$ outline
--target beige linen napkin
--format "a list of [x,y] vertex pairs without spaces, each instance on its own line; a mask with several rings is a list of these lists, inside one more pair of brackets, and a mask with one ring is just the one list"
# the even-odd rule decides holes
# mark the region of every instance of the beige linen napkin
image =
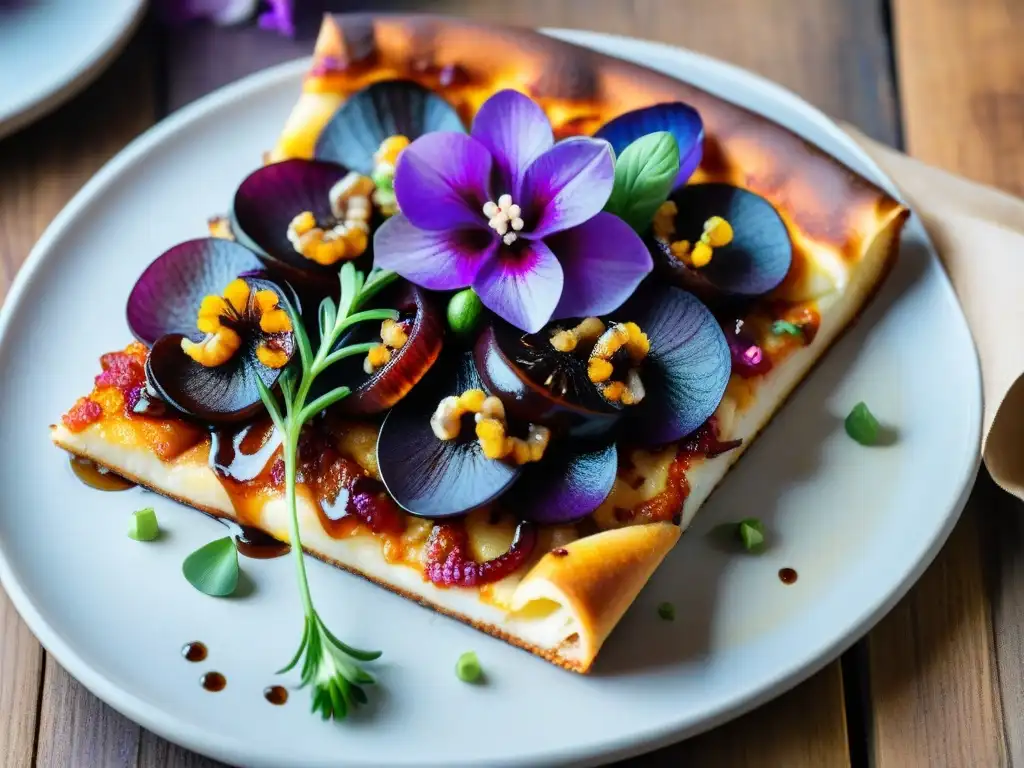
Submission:
[[1024,500],[1024,200],[967,180],[922,163],[871,140],[848,126],[843,126],[895,182],[933,240],[960,301],[978,350],[983,378],[984,409],[981,453],[992,478],[1005,490]]

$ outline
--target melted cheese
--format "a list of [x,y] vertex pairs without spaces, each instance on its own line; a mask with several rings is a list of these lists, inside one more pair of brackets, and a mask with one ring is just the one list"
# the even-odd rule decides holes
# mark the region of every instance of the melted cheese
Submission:
[[339,424],[338,448],[342,455],[356,462],[373,478],[379,479],[379,473],[376,449],[378,429],[375,425],[361,422],[345,422]]
[[600,528],[605,529],[616,528],[625,525],[627,521],[620,519],[621,513],[617,514],[615,510],[631,510],[637,506],[653,498],[666,489],[669,468],[676,454],[676,446],[670,446],[658,451],[636,449],[630,450],[629,457],[632,463],[632,468],[620,470],[609,496],[593,514],[595,520]]

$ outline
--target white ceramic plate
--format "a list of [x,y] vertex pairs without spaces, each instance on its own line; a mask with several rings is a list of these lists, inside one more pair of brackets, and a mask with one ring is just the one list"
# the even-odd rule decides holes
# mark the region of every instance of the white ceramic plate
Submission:
[[[715,725],[785,690],[838,655],[887,611],[930,562],[958,516],[978,467],[980,384],[975,351],[954,295],[919,227],[909,228],[898,266],[865,316],[826,358],[724,483],[610,638],[593,676],[575,676],[337,570],[311,562],[311,588],[327,624],[350,643],[384,649],[373,709],[341,725],[310,717],[307,691],[294,692],[286,707],[271,707],[260,694],[298,644],[301,618],[290,559],[242,562],[255,591],[244,599],[214,600],[191,589],[179,573],[184,555],[225,531],[215,522],[154,495],[96,493],[73,479],[64,456],[50,445],[45,427],[90,386],[98,355],[129,340],[122,309],[133,281],[150,259],[175,242],[204,234],[205,217],[226,207],[237,184],[272,143],[298,93],[306,62],[295,62],[248,78],[176,114],[132,144],[94,178],[49,228],[16,281],[0,320],[0,379],[6,388],[0,442],[8,451],[0,467],[0,577],[26,621],[61,664],[99,696],[152,731],[214,757],[251,766],[515,765],[599,762],[652,748]],[[784,122],[884,184],[884,178],[830,121],[790,93],[738,69],[686,52],[625,39],[562,31],[558,35],[650,64],[729,96]],[[772,547],[760,558],[723,553],[709,544],[709,528],[749,515],[766,522]],[[900,432],[895,446],[867,449],[843,433],[841,419],[859,399]],[[124,533],[131,510],[154,504],[168,537],[155,544],[134,543]],[[491,681],[481,688],[457,682],[453,662],[466,649],[476,649]],[[193,666],[178,656],[181,644],[197,638],[210,646],[208,662]],[[227,689],[214,695],[199,688],[198,675],[208,668],[227,675]],[[666,599],[676,604],[676,622],[659,621],[654,607]],[[796,585],[783,586],[776,574],[784,566],[800,572]]]
[[54,108],[87,84],[114,58],[142,16],[146,0],[0,0],[0,136],[10,133]]

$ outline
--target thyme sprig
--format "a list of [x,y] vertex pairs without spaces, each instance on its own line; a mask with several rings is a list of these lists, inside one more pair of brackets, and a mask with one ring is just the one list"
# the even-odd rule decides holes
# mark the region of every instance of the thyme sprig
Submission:
[[327,628],[314,606],[308,583],[297,515],[296,488],[299,438],[303,426],[322,411],[351,394],[347,386],[338,387],[308,402],[313,385],[319,375],[342,359],[367,353],[373,344],[337,345],[345,332],[360,322],[399,318],[396,311],[385,309],[360,309],[369,299],[396,279],[397,275],[388,271],[372,271],[368,278],[347,262],[339,273],[341,288],[338,304],[328,297],[319,306],[319,342],[315,352],[300,318],[292,307],[288,307],[300,360],[279,378],[283,413],[274,394],[258,379],[261,397],[274,424],[282,436],[286,500],[289,517],[289,533],[304,613],[304,627],[299,647],[293,658],[278,674],[286,673],[301,663],[301,687],[312,685],[312,710],[321,714],[324,719],[343,719],[351,709],[368,701],[362,685],[374,683],[374,678],[358,664],[380,658],[381,652],[360,650],[341,641]]

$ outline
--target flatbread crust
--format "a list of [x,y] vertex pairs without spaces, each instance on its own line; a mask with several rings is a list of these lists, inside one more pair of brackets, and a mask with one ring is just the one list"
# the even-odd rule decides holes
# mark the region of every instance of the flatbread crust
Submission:
[[[686,469],[687,494],[679,523],[657,522],[614,527],[580,538],[549,530],[537,555],[521,572],[494,585],[477,589],[435,587],[413,563],[392,563],[378,540],[370,534],[337,539],[325,532],[309,489],[300,488],[299,508],[304,547],[307,552],[572,670],[589,672],[599,649],[708,495],[826,350],[859,313],[893,264],[907,211],[899,202],[784,128],[696,88],[648,70],[528,32],[435,17],[327,17],[318,40],[311,74],[271,158],[310,156],[321,127],[348,93],[376,80],[404,76],[442,92],[468,118],[491,93],[505,87],[521,87],[545,106],[558,132],[588,133],[616,114],[662,101],[685,100],[702,112],[708,134],[704,162],[694,180],[727,182],[751,189],[771,201],[781,213],[795,245],[794,269],[769,299],[793,311],[811,308],[821,319],[812,343],[781,350],[773,370],[753,381],[734,376],[717,415],[720,439],[743,438],[742,447],[713,459],[696,458]],[[62,424],[52,427],[53,442],[169,497],[209,513],[253,524],[281,540],[288,541],[284,497],[270,493],[237,511],[208,463],[209,439],[171,459],[159,457],[138,421],[107,413],[101,421],[75,433]],[[371,475],[376,460],[369,456],[355,457]]]

